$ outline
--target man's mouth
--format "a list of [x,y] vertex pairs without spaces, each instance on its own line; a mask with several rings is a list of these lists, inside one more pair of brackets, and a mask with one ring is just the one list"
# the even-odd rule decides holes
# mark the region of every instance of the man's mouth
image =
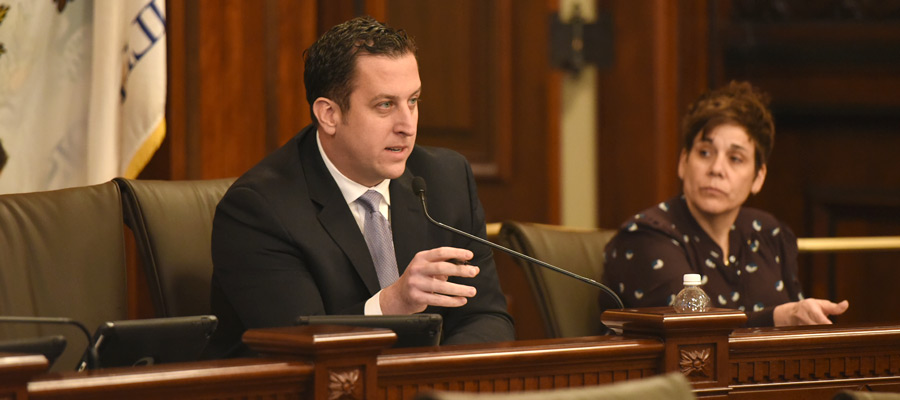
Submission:
[[403,147],[387,147],[386,150],[393,152],[401,152],[403,151]]

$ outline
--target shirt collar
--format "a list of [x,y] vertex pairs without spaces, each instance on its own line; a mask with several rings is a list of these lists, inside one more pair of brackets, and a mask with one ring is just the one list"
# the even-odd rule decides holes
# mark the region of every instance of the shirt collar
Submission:
[[385,179],[378,184],[372,187],[368,187],[360,184],[348,178],[342,173],[337,168],[328,157],[323,148],[319,137],[319,133],[317,130],[316,140],[318,149],[327,168],[333,178],[337,184],[345,200],[348,204],[352,203],[368,190],[373,189],[380,193],[389,207],[391,203],[389,190],[390,179]]

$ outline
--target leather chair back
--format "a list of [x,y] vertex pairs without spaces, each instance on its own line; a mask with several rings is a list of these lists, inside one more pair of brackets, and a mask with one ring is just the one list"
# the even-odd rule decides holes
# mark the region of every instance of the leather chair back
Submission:
[[896,392],[876,392],[862,389],[856,390],[846,390],[846,389],[839,392],[832,397],[832,400],[900,400],[900,393]]
[[[589,230],[569,228],[561,226],[519,222],[503,222],[499,238],[501,243],[515,250],[576,274],[599,281],[603,273],[604,251],[606,244],[615,234],[616,230]],[[552,338],[588,336],[606,333],[606,329],[600,321],[602,310],[598,302],[606,297],[598,288],[551,270],[535,265],[523,260],[515,260],[523,268],[537,302],[547,335]],[[609,308],[614,307],[610,299]]]
[[[118,320],[127,318],[127,305],[124,230],[120,195],[116,183],[108,182],[103,184],[52,191],[0,195],[0,315],[16,316],[65,317],[81,322],[90,330],[109,320]],[[73,370],[76,366],[88,344],[83,332],[72,326],[0,323],[0,338],[31,337],[64,334],[68,341],[67,349],[54,366],[54,370]]]
[[167,181],[157,180],[136,180],[116,178],[123,194],[126,224],[130,227],[134,234],[142,264],[145,270],[151,297],[158,317],[169,317],[210,314],[210,286],[212,273],[211,242],[212,223],[216,206],[235,178],[208,180]]

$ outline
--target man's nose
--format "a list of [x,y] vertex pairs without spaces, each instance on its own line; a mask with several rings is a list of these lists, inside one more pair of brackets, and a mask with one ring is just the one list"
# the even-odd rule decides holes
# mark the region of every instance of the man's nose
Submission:
[[417,127],[417,120],[418,116],[416,107],[400,107],[395,116],[395,124],[394,129],[396,133],[403,134],[409,136],[415,135]]

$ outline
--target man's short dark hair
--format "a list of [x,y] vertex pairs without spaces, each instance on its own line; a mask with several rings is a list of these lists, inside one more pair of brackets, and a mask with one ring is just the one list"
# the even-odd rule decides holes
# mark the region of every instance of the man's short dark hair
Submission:
[[333,27],[319,38],[304,54],[305,63],[304,82],[312,120],[318,123],[312,107],[316,99],[322,97],[335,101],[344,112],[350,108],[349,99],[352,88],[357,57],[362,52],[374,55],[383,55],[391,57],[399,57],[411,53],[415,55],[417,50],[413,39],[403,30],[396,30],[370,17],[358,17]]

